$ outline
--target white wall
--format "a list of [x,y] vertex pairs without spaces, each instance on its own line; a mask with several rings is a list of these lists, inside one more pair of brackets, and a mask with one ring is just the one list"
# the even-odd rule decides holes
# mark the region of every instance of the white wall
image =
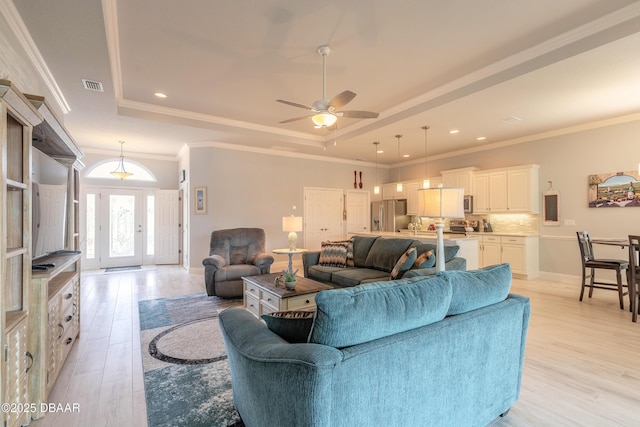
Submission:
[[[239,227],[263,227],[267,235],[267,250],[288,246],[287,233],[282,231],[282,217],[293,214],[292,206],[296,206],[296,215],[303,216],[303,187],[339,188],[345,190],[353,188],[353,171],[363,171],[363,190],[372,191],[375,183],[375,165],[366,166],[357,162],[345,163],[250,152],[210,147],[190,148],[189,159],[189,175],[191,196],[196,187],[207,186],[207,215],[194,215],[192,208],[190,215],[191,232],[190,237],[191,269],[201,268],[201,260],[208,255],[210,234],[212,230]],[[387,170],[378,168],[380,182],[387,180]],[[303,233],[299,233],[298,246],[304,247]],[[286,256],[276,256],[276,262],[285,262]]]

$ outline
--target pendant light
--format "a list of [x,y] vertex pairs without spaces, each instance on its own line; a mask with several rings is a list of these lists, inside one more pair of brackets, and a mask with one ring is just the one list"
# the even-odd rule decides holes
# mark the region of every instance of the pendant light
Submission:
[[403,185],[400,179],[400,164],[399,166],[400,160],[400,138],[402,137],[401,133],[394,136],[398,139],[398,181],[396,185],[396,192],[398,193],[402,193],[403,191]]
[[121,145],[121,153],[119,162],[117,167],[114,171],[110,172],[112,176],[113,176],[122,180],[123,180],[133,175],[132,173],[126,171],[124,165],[123,144],[126,142],[122,141],[118,141]]
[[374,194],[380,194],[380,187],[378,183],[378,145],[380,144],[379,140],[372,143],[374,144],[376,153],[375,152],[376,164],[376,175],[375,173],[376,178],[375,179]]
[[427,156],[427,132],[430,127],[426,125],[421,128],[423,129],[425,134],[424,141],[424,145],[425,167],[425,177],[423,181],[423,189],[427,189],[430,188],[430,180],[428,179]]

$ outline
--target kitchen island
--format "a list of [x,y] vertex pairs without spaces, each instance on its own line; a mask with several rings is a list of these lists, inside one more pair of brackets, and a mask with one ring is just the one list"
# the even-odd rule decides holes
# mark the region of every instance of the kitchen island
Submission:
[[[459,251],[456,256],[466,258],[467,270],[475,270],[479,268],[479,237],[474,235],[466,236],[463,234],[451,234],[444,237],[444,246],[459,246]],[[349,233],[348,236],[359,235],[404,238],[418,240],[425,243],[437,244],[437,237],[435,232],[419,231],[415,235],[413,231],[396,232],[372,231],[370,232],[365,232]]]

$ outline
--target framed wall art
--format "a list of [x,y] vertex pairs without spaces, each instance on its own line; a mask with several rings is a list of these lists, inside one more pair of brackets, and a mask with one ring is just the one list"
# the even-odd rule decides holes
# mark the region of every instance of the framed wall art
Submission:
[[634,172],[619,172],[615,173],[611,173],[593,174],[588,177],[588,202],[590,208],[615,207],[636,207],[640,206],[640,177],[638,173]]
[[206,214],[207,211],[206,206],[207,208],[206,191],[206,187],[196,187],[195,190],[195,214]]

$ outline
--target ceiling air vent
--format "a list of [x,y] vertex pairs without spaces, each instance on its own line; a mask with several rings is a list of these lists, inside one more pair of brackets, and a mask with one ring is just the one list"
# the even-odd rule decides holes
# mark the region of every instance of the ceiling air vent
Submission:
[[94,91],[103,92],[104,92],[104,90],[101,82],[91,80],[83,79],[82,78],[83,85],[85,89]]

